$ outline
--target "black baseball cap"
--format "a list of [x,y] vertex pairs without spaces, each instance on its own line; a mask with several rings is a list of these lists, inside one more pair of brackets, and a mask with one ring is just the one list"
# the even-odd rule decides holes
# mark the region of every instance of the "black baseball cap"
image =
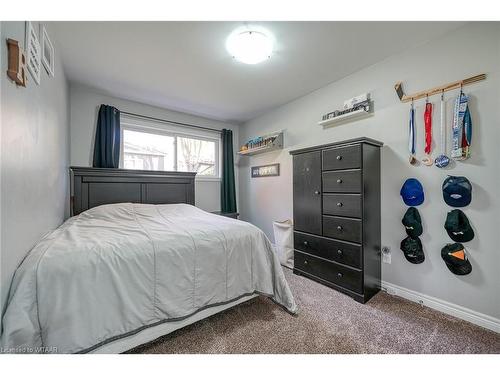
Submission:
[[465,275],[469,274],[472,270],[472,266],[468,259],[467,254],[464,247],[461,243],[456,243],[452,244],[448,244],[442,248],[441,253],[442,258],[449,270],[453,273],[457,275]]
[[425,259],[425,257],[420,239],[418,237],[414,238],[407,236],[401,243],[400,248],[403,252],[405,257],[410,263],[417,264],[422,263]]
[[474,232],[466,215],[459,209],[454,209],[448,213],[444,226],[450,237],[453,241],[458,242],[466,242],[472,240],[474,237]]
[[418,211],[415,207],[409,207],[403,217],[402,222],[405,227],[406,232],[409,237],[415,238],[421,235],[423,231],[420,215]]
[[442,186],[443,194],[444,199],[447,204],[453,207],[464,207],[470,204],[472,197],[472,186],[470,182],[466,177],[460,176],[448,176],[444,181]]

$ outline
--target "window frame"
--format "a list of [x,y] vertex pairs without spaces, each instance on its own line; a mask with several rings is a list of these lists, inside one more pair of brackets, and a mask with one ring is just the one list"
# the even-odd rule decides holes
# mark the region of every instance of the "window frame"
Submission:
[[221,155],[220,151],[221,147],[221,140],[220,135],[216,135],[212,136],[204,132],[194,130],[184,131],[177,126],[170,127],[163,123],[151,120],[147,120],[143,121],[134,119],[128,117],[121,116],[120,137],[120,156],[119,167],[124,168],[124,130],[154,134],[164,136],[170,136],[174,138],[174,170],[171,172],[177,172],[178,150],[178,137],[189,138],[204,141],[214,142],[215,146],[215,167],[216,175],[212,176],[208,175],[196,175],[196,180],[203,181],[221,181]]

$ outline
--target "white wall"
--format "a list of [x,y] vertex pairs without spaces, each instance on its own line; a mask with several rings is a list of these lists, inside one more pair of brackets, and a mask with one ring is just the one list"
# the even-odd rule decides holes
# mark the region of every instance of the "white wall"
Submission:
[[[50,77],[42,67],[41,84],[37,86],[30,75],[26,88],[18,87],[8,79],[6,74],[7,66],[7,47],[4,38],[14,38],[24,47],[25,22],[1,22],[1,43],[1,161],[0,165],[1,185],[1,230],[0,265],[1,273],[0,288],[2,313],[13,273],[26,254],[44,234],[58,226],[69,212],[69,128],[68,87],[60,59],[56,58],[55,77]],[[52,36],[52,41],[55,45],[57,58],[57,44]],[[39,23],[34,23],[37,31]],[[53,35],[48,27],[49,36]]]
[[[383,264],[382,277],[384,281],[465,307],[500,319],[500,257],[498,229],[500,223],[499,168],[500,116],[500,23],[477,23],[467,25],[439,39],[385,60],[283,106],[245,124],[240,131],[240,144],[250,137],[285,128],[285,147],[283,151],[249,157],[240,157],[240,210],[242,217],[260,227],[272,238],[272,221],[292,218],[292,160],[288,150],[364,136],[385,142],[382,151],[382,243],[392,248],[392,265]],[[472,158],[447,170],[423,166],[413,167],[408,164],[407,127],[409,106],[399,102],[393,87],[396,81],[403,80],[406,92],[413,92],[485,72],[488,80],[465,88],[465,92],[471,95],[471,109],[474,126]],[[440,251],[445,243],[451,242],[443,227],[448,208],[442,199],[441,184],[447,174],[467,176],[473,184],[474,194],[472,204],[464,210],[474,226],[476,237],[466,245],[470,253],[473,270],[470,275],[459,277],[449,272],[440,257]],[[400,242],[406,235],[400,221],[406,209],[400,198],[399,191],[404,179],[416,176],[423,184],[427,200],[419,208],[424,224],[423,242],[426,260],[422,265],[408,264],[399,248]],[[365,92],[370,92],[375,102],[375,115],[370,118],[326,129],[316,125],[323,114],[340,107],[344,100]],[[249,166],[281,162],[281,176],[251,179]],[[423,100],[417,103],[418,153],[420,159],[423,153]],[[439,104],[434,113],[434,140],[439,133]],[[458,93],[447,93],[448,125],[451,118],[452,96]],[[437,103],[439,97],[433,97],[432,101]]]
[[[233,140],[235,151],[238,143],[238,126],[183,113],[160,108],[110,96],[97,90],[77,84],[71,84],[70,91],[71,113],[71,166],[88,166],[92,165],[93,145],[98,108],[102,103],[114,106],[120,110],[163,119],[218,129],[226,128],[233,130]],[[196,206],[208,211],[220,211],[220,181],[204,181],[197,179],[195,187]],[[236,174],[236,189],[238,193],[238,178]]]

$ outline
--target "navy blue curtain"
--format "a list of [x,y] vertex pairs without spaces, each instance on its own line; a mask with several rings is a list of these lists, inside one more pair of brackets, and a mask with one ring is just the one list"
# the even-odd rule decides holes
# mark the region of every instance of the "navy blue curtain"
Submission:
[[231,130],[223,129],[222,132],[222,168],[221,191],[221,211],[224,213],[232,213],[237,212],[236,200],[235,181],[233,150],[233,135]]
[[121,134],[120,129],[120,114],[119,110],[111,106],[105,105],[101,105],[99,111],[97,122],[95,141],[94,148],[93,167],[100,168],[119,168],[120,144],[120,138]]

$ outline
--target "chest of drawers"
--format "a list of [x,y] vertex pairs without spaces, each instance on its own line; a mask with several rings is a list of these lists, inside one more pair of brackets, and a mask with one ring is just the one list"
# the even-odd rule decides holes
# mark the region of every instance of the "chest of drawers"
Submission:
[[380,290],[380,275],[381,271],[380,256],[381,246],[380,241],[380,148],[383,144],[370,138],[359,138],[352,140],[291,151],[293,158],[293,194],[295,266],[294,273],[305,276],[349,295],[357,301],[364,303]]

